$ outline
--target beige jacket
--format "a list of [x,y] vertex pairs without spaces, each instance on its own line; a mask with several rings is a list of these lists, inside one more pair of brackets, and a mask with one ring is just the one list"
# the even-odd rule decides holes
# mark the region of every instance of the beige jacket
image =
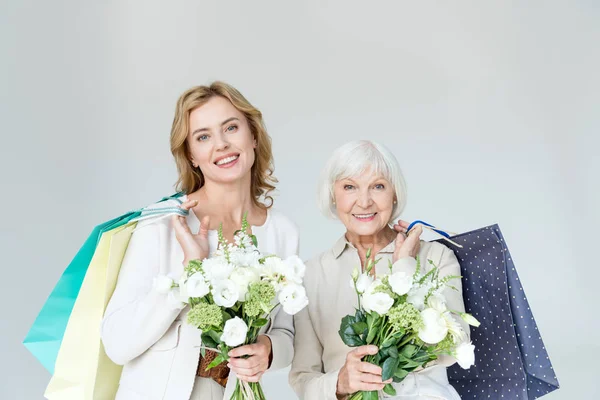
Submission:
[[[345,345],[338,334],[341,319],[348,314],[354,314],[357,303],[356,293],[350,285],[352,271],[356,267],[360,267],[360,259],[356,249],[343,236],[333,247],[307,263],[305,284],[309,300],[309,306],[295,316],[295,354],[289,378],[292,387],[301,399],[336,400],[336,388],[339,371],[345,362],[346,355],[352,349]],[[458,398],[456,392],[448,383],[445,368],[439,366],[427,376],[430,366],[421,373],[416,372],[409,375],[403,384],[395,384],[399,395],[409,386],[418,387],[417,399],[420,395],[443,399]],[[421,242],[420,256],[422,271],[428,271],[432,267],[423,260],[430,259],[440,268],[440,277],[450,275],[460,275],[460,267],[454,253],[443,245],[433,242]],[[448,289],[444,292],[449,309],[464,311],[461,282],[456,280],[451,282],[459,291]],[[388,260],[391,261],[394,250],[394,241],[377,254],[376,258],[382,257],[376,268],[377,276],[389,273]],[[393,271],[403,270],[413,275],[417,261],[413,258],[402,258],[393,265]],[[437,360],[437,364],[450,365],[455,361],[449,357]],[[468,334],[468,326],[461,321],[463,327]],[[414,398],[398,396],[398,398]]]

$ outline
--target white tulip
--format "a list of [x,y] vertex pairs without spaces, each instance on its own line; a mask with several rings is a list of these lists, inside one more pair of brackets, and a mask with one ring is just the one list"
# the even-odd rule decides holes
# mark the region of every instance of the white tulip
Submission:
[[[369,275],[365,273],[359,275],[357,280],[356,283],[356,290],[359,294],[363,294],[370,286],[373,282],[373,278]],[[354,281],[351,282],[352,288],[354,288]]]
[[235,347],[240,345],[245,342],[248,329],[247,325],[240,317],[235,317],[230,319],[225,322],[223,333],[220,338],[227,346],[231,347]]
[[480,322],[473,316],[471,314],[465,313],[461,313],[461,318],[470,325],[475,327],[479,327],[480,326]]

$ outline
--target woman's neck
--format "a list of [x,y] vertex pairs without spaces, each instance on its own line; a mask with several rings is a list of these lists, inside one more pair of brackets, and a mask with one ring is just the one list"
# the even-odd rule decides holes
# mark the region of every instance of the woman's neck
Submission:
[[225,231],[236,230],[240,227],[244,213],[247,213],[247,219],[250,225],[259,226],[265,222],[266,216],[266,210],[258,206],[255,202],[251,191],[250,178],[248,175],[248,179],[243,179],[239,181],[227,184],[211,182],[207,181],[204,186],[193,193],[189,194],[188,198],[198,201],[198,205],[194,208],[194,212],[200,219],[207,215],[210,217],[210,225],[209,229],[217,229],[222,222]]
[[347,231],[345,237],[358,251],[361,262],[361,266],[364,268],[366,264],[366,254],[369,249],[371,249],[372,258],[380,251],[387,246],[395,239],[396,235],[394,231],[387,225],[381,230],[373,235],[360,235]]

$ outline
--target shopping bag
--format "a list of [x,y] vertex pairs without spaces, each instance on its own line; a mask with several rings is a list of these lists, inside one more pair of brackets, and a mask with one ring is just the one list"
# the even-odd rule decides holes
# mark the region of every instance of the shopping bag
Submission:
[[54,372],[45,392],[45,398],[52,400],[95,400],[114,399],[117,390],[122,367],[113,363],[106,355],[100,337],[100,325],[108,302],[115,288],[121,264],[136,223],[134,222],[103,233],[88,269],[70,316],[56,361]]
[[478,328],[471,328],[471,339],[475,347],[476,363],[468,370],[462,369],[456,364],[448,369],[449,380],[463,399],[511,399],[526,400],[538,398],[559,388],[559,384],[521,284],[512,258],[498,225],[493,225],[458,235],[452,236],[441,230],[435,230],[446,237],[438,240],[454,251],[461,266],[463,294],[466,311],[476,317],[482,323]]
[[[23,342],[26,347],[50,373],[54,373],[54,367],[56,359],[70,315],[101,235],[105,232],[124,225],[136,219],[183,212],[184,211],[173,206],[148,209],[141,209],[129,212],[96,226],[66,269],[44,304]],[[178,198],[182,193],[178,193],[161,199],[158,203],[171,199],[181,202]]]

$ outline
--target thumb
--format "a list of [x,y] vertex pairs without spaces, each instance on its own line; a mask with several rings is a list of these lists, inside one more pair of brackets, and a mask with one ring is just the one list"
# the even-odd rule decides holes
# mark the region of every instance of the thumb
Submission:
[[378,350],[378,347],[373,345],[364,345],[366,346],[361,346],[357,348],[352,352],[354,352],[356,357],[360,359],[365,356],[368,355],[372,355],[377,354]]
[[208,216],[204,216],[201,221],[200,229],[199,231],[199,235],[203,240],[208,238],[208,232],[210,225],[210,217]]

